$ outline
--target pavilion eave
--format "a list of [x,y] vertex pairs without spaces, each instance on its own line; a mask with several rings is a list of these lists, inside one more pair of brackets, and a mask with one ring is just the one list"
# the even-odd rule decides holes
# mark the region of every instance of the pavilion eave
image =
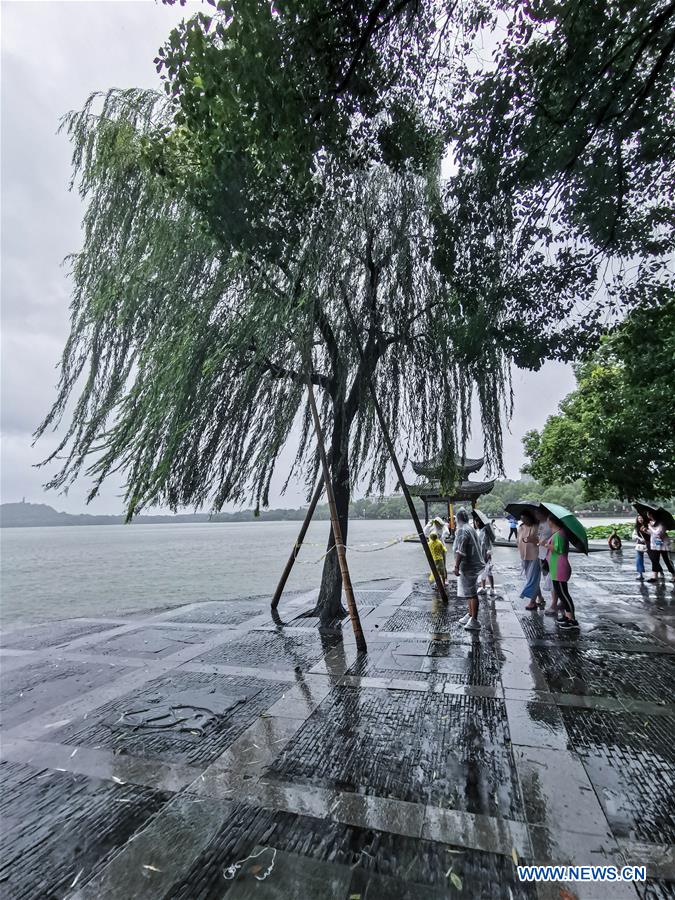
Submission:
[[[433,480],[439,477],[441,469],[442,455],[438,454],[429,460],[411,461],[411,465],[416,474]],[[470,474],[477,472],[484,464],[484,457],[478,458],[470,458],[466,457],[460,458],[456,457],[455,462],[458,474],[463,480]]]
[[455,503],[465,501],[476,501],[480,496],[492,492],[496,479],[483,482],[476,482],[466,481],[459,485],[450,493],[442,491],[440,485],[431,483],[410,486],[409,490],[412,495],[419,497],[426,503]]

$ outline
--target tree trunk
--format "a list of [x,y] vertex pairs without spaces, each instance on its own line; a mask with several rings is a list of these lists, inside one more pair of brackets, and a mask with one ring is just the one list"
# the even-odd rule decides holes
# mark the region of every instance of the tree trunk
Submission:
[[[331,479],[339,522],[342,530],[343,542],[347,545],[348,523],[348,511],[350,496],[349,469],[347,447],[347,436],[341,422],[336,420],[331,443]],[[342,581],[332,528],[331,526],[327,547],[328,553],[325,557],[317,608],[322,625],[331,625],[337,620],[347,617],[347,613],[342,604]]]

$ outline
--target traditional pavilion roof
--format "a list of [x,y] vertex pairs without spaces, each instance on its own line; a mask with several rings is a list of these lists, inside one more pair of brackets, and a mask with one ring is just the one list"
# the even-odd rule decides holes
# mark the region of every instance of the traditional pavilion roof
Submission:
[[[442,454],[439,454],[427,460],[419,461],[411,461],[412,467],[416,474],[427,478],[433,481],[438,479],[441,471]],[[458,470],[458,474],[460,478],[465,479],[469,474],[477,472],[484,465],[484,457],[479,458],[459,457],[455,457],[455,464]]]
[[482,482],[464,481],[449,493],[443,492],[438,482],[428,482],[416,485],[411,485],[409,489],[411,495],[420,497],[428,502],[438,502],[451,503],[476,500],[482,495],[492,492],[496,479]]

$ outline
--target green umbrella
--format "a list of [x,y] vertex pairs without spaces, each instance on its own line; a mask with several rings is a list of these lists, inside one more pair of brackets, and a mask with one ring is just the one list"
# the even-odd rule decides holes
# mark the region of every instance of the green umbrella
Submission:
[[540,506],[561,522],[571,542],[579,550],[584,553],[588,554],[588,537],[585,527],[573,513],[564,507],[554,503],[542,501]]

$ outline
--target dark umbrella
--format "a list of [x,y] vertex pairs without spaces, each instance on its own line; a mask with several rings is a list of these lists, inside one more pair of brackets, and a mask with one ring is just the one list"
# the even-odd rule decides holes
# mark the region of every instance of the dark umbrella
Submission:
[[474,508],[472,512],[475,519],[480,522],[482,528],[483,527],[489,525],[491,521],[489,517],[484,513],[480,510]]
[[671,512],[662,507],[656,507],[650,504],[639,502],[633,504],[638,513],[646,517],[649,512],[654,516],[655,523],[663,524],[668,531],[675,529],[675,518]]
[[588,554],[588,539],[585,527],[573,513],[564,507],[553,503],[542,502],[540,506],[560,521],[568,536],[572,544],[579,550],[584,553]]
[[523,511],[534,513],[541,508],[541,504],[536,501],[529,501],[521,500],[507,503],[504,508],[506,512],[511,514],[518,519],[522,515]]
[[658,508],[650,504],[645,503],[641,502],[635,502],[633,505],[639,514],[646,518],[648,513],[650,512],[654,514],[656,513]]

